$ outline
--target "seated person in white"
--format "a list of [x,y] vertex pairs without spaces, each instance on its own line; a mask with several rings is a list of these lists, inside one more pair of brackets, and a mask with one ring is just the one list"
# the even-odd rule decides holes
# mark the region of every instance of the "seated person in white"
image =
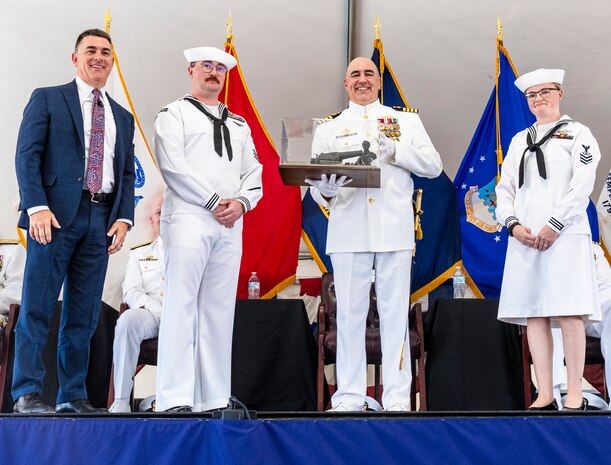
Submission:
[[[586,335],[599,338],[601,339],[601,351],[605,361],[605,382],[608,390],[611,388],[611,268],[602,248],[597,243],[593,243],[593,249],[595,257],[596,276],[599,300],[601,307],[602,321],[593,323],[585,323],[585,329]],[[552,329],[552,333],[554,342],[553,361],[554,367],[553,374],[554,396],[560,406],[560,387],[566,383],[566,374],[564,370],[564,355],[562,341],[562,337],[559,330]],[[595,399],[602,407],[606,403],[588,396],[591,405]]]
[[157,337],[159,330],[163,293],[163,248],[161,238],[159,237],[161,209],[164,197],[160,197],[153,203],[149,220],[154,232],[153,241],[131,248],[124,281],[122,286],[123,292],[123,301],[130,307],[119,317],[115,330],[115,335],[113,347],[114,383],[115,399],[108,411],[112,413],[124,413],[131,412],[130,403],[130,398],[141,342],[146,339]]
[[24,248],[18,239],[0,239],[0,334],[2,334],[8,318],[9,306],[14,303],[20,303],[21,299],[26,253]]

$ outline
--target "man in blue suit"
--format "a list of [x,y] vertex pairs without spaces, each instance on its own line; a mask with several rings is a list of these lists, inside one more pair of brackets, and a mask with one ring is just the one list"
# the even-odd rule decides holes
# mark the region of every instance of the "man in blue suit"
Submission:
[[[89,344],[97,324],[104,281],[109,255],[119,251],[133,222],[134,206],[134,120],[130,113],[110,98],[103,90],[114,63],[110,36],[101,30],[91,29],[79,34],[72,57],[77,73],[76,79],[66,85],[35,89],[25,109],[19,133],[16,154],[16,171],[21,197],[19,226],[29,231],[21,311],[16,330],[15,357],[12,391],[16,413],[91,413],[101,410],[93,408],[87,399],[85,382],[89,358]],[[48,337],[50,322],[63,283],[64,288],[57,357],[59,388],[55,410],[41,400],[45,368],[41,357]]]

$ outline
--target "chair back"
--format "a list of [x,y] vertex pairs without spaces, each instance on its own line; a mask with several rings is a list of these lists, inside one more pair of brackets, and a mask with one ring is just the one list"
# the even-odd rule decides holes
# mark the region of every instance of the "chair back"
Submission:
[[[335,291],[334,278],[332,273],[326,273],[322,275],[321,290],[321,303],[324,308],[324,347],[323,358],[325,364],[334,364],[336,359],[337,337],[336,333],[337,329],[337,300]],[[381,364],[382,356],[379,323],[379,316],[377,308],[377,301],[374,284],[370,290],[370,303],[366,323],[366,346],[367,364]]]
[[332,273],[324,273],[321,279],[321,302],[324,306],[325,322],[325,330],[335,330],[337,326],[336,318],[337,310],[337,301],[335,291],[334,278]]
[[[321,279],[321,302],[318,315],[318,373],[317,378],[318,410],[322,411],[326,402],[324,395],[324,377],[323,366],[336,363],[337,335],[337,301],[335,291],[334,278],[332,273],[324,273]],[[420,392],[420,410],[427,410],[426,393],[426,383],[424,369],[424,347],[422,313],[421,304],[415,304],[409,311],[409,339],[411,359],[411,368],[414,375],[412,379],[412,406],[416,401],[415,393]],[[375,365],[375,381],[376,399],[380,401],[380,367],[382,363],[382,354],[379,315],[377,307],[377,298],[374,284],[370,289],[370,304],[366,321],[365,342],[367,364]]]
[[[333,273],[324,273],[322,277],[321,294],[321,302],[324,306],[325,310],[326,324],[326,330],[335,330],[337,326],[336,316],[337,314],[337,301],[335,289]],[[370,305],[366,324],[367,328],[379,328],[379,316],[377,308],[377,299],[374,285],[372,285],[370,291]]]

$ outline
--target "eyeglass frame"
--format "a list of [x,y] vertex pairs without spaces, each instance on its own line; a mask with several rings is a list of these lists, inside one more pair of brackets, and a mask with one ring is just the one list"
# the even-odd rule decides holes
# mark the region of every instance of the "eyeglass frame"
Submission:
[[[534,92],[530,92],[524,93],[525,98],[529,101],[535,101],[538,95],[543,99],[545,99],[551,95],[551,91],[558,91],[562,90],[558,87],[553,87],[555,88],[545,88],[541,89],[538,91]],[[543,92],[549,92],[549,94],[545,96],[540,93]]]
[[205,73],[210,74],[212,73],[212,70],[216,70],[217,74],[224,74],[228,72],[228,67],[221,63],[215,65],[210,61],[199,61],[197,62],[192,62],[190,67],[195,67],[196,63],[200,63],[200,67]]

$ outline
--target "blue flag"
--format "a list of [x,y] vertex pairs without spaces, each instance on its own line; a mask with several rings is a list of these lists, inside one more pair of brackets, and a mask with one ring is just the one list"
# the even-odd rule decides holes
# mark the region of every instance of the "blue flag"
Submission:
[[333,272],[333,270],[330,258],[326,253],[327,232],[328,224],[328,211],[319,205],[312,197],[309,188],[306,192],[302,201],[302,237],[319,268],[323,272]]
[[[523,94],[513,83],[518,76],[507,51],[499,41],[497,49],[499,63],[497,81],[454,181],[456,186],[462,236],[462,260],[476,295],[487,298],[498,298],[500,294],[508,237],[505,228],[497,222],[495,213],[496,205],[496,196],[495,189],[499,167],[514,135],[534,124],[535,118],[529,109]],[[594,241],[598,239],[598,228],[595,205],[591,201],[587,209]],[[497,137],[502,152],[497,157]]]
[[598,215],[595,204],[590,200],[587,208],[587,212],[588,220],[590,225],[592,236],[592,241],[597,242],[601,242],[600,235],[599,225],[598,220]]
[[[415,189],[423,189],[421,222],[423,233],[423,240],[417,241],[411,288],[412,299],[416,300],[435,289],[453,275],[455,266],[460,263],[461,245],[459,218],[458,211],[456,207],[456,194],[453,184],[444,171],[439,177],[432,179],[423,178],[412,174]],[[410,108],[390,67],[384,56],[381,40],[375,39],[372,59],[380,72],[382,84],[380,92],[380,100],[383,105]]]
[[[496,85],[492,92],[454,181],[456,188],[462,236],[462,259],[466,270],[474,285],[476,294],[488,298],[499,298],[508,237],[505,229],[496,221],[496,195],[495,190],[499,166],[502,161],[502,155],[497,158],[497,130],[500,131],[499,138],[502,154],[506,153],[511,140],[516,133],[532,125],[535,120],[522,93],[514,84],[517,75],[506,49],[499,43],[497,49],[499,64],[499,72]],[[497,110],[501,127],[497,127]]]

